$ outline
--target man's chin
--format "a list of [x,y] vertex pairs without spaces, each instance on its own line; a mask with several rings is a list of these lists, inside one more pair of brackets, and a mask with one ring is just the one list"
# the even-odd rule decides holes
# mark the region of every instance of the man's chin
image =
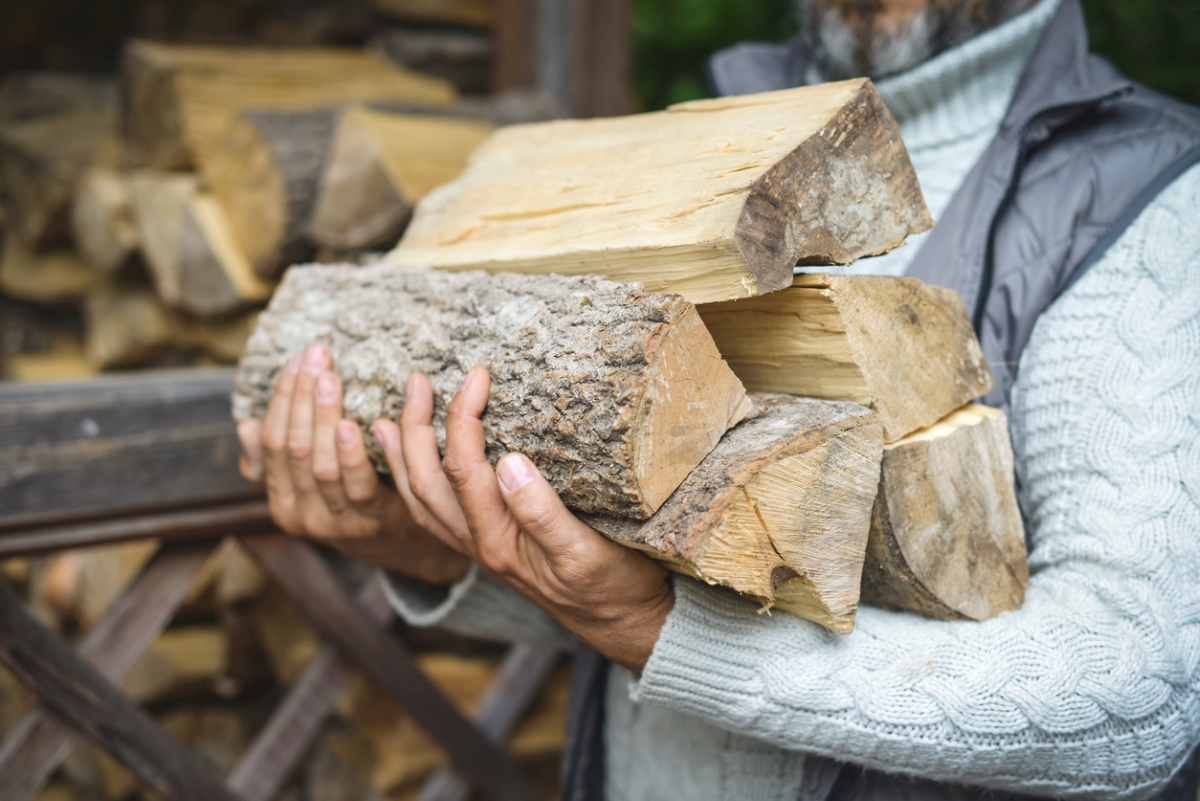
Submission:
[[922,63],[934,54],[935,26],[931,14],[923,12],[906,21],[899,30],[880,31],[874,27],[868,28],[847,24],[836,9],[828,9],[821,16],[817,24],[809,28],[815,61],[822,78],[826,80],[840,80],[865,76],[877,79],[904,72]]

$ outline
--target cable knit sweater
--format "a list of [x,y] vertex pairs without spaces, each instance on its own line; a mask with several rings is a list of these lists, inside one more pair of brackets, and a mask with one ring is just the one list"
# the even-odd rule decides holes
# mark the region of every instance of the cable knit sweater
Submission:
[[[765,615],[732,593],[680,577],[675,581],[676,605],[640,678],[614,669],[608,691],[607,772],[609,799],[795,799],[807,751],[884,769],[1035,794],[1097,798],[1143,798],[1158,789],[1200,739],[1200,216],[1200,166],[1169,186],[1093,269],[1041,317],[1021,361],[1010,419],[1023,503],[1031,524],[1031,584],[1022,609],[983,623],[937,621],[863,606],[853,633],[843,637],[786,614]],[[439,624],[486,636],[566,642],[567,635],[528,603],[474,570],[446,599],[421,595],[411,582],[393,582],[392,597],[400,613],[416,624]]]

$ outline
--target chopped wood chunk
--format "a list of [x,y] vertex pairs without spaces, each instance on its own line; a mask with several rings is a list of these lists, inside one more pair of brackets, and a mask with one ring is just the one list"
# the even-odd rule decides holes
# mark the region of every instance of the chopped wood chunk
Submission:
[[[373,266],[309,266],[290,269],[248,344],[236,384],[234,410],[236,418],[262,417],[280,369],[309,343],[327,342],[346,388],[345,415],[366,428],[378,418],[398,419],[409,374],[419,370],[429,376],[435,391],[434,428],[443,431],[447,404],[472,366],[486,365],[492,376],[491,398],[483,418],[489,458],[494,462],[508,450],[531,457],[570,506],[585,511],[644,519],[652,514],[751,406],[740,383],[720,358],[692,305],[679,296],[654,294],[596,277],[527,276],[411,270],[384,264]],[[373,447],[376,467],[386,469],[380,451]]]
[[788,289],[761,297],[697,307],[722,355],[750,390],[788,393],[820,398],[851,400],[878,410],[887,443],[931,424],[992,388],[993,380],[961,299],[953,290],[927,285],[915,278],[816,275],[797,275]]
[[860,79],[762,94],[689,102],[661,112],[603,119],[561,121],[502,128],[476,151],[462,177],[422,199],[398,248],[388,258],[399,265],[532,273],[596,273],[618,281],[641,281],[650,292],[676,292],[696,303],[733,299],[773,292],[790,284],[795,264],[847,264],[863,256],[887,252],[932,223],[897,127],[869,80]]
[[321,178],[310,233],[318,245],[337,250],[356,250],[394,243],[408,222],[416,203],[433,189],[458,177],[472,151],[492,132],[492,126],[480,121],[376,112],[361,107],[348,109],[339,121]]
[[862,586],[862,601],[881,607],[906,610],[937,618],[983,620],[1020,607],[1029,578],[1023,526],[1014,488],[1013,458],[1005,415],[997,409],[971,403],[930,427],[885,447],[880,485],[875,505]]
[[753,395],[759,412],[730,431],[650,520],[641,523],[585,515],[585,521],[618,542],[645,551],[677,571],[757,597],[767,608],[775,606],[844,634],[852,629],[857,608],[873,498],[877,489],[882,442],[881,428],[874,413],[855,403],[824,401],[780,395]]

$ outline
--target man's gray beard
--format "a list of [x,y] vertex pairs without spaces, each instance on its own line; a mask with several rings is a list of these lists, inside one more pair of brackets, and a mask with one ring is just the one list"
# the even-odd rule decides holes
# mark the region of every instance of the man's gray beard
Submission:
[[873,31],[869,42],[860,41],[859,32],[845,22],[837,9],[824,10],[815,26],[805,25],[806,31],[816,28],[816,36],[811,40],[819,71],[825,80],[837,80],[862,76],[878,78],[907,70],[923,62],[933,55],[937,24],[929,7],[907,20],[894,32],[883,34]]
[[[930,1],[922,11],[899,24],[894,30],[880,30],[875,18],[879,11],[878,0],[798,0],[802,32],[812,49],[815,65],[825,81],[864,76],[879,78],[908,70],[943,51],[1009,19],[1035,5],[1038,0],[959,0],[955,2]],[[848,8],[858,17],[849,23],[841,11]]]

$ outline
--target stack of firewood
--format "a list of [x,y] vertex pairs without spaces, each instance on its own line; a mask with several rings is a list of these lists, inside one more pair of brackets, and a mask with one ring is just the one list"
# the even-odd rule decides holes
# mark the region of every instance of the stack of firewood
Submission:
[[445,404],[475,363],[489,367],[493,383],[484,422],[490,459],[512,450],[532,458],[567,504],[599,531],[678,570],[841,631],[851,631],[859,600],[951,619],[984,619],[1020,606],[1028,576],[1004,414],[970,402],[991,390],[992,377],[958,294],[911,279],[792,273],[796,264],[844,264],[889,250],[932,223],[897,128],[869,81],[859,80],[783,92],[689,103],[662,112],[603,120],[563,121],[502,129],[476,150],[463,176],[422,200],[400,244],[381,265],[294,267],[262,317],[243,358],[233,402],[236,417],[261,417],[281,367],[311,341],[328,343],[346,389],[346,414],[363,425],[399,414],[409,372],[424,371],[436,391],[434,427],[444,426]]
[[50,309],[82,308],[83,343],[73,339],[70,328],[49,335],[63,340],[39,359],[11,359],[5,370],[14,379],[170,364],[233,363],[282,270],[298,260],[355,257],[392,246],[403,230],[418,199],[458,174],[472,149],[498,124],[561,116],[550,96],[533,92],[462,100],[451,82],[405,69],[374,50],[197,46],[134,41],[126,46],[119,80],[38,73],[11,76],[0,90],[0,196],[7,216],[0,270],[0,292],[9,299]]
[[[230,539],[209,559],[172,624],[151,645],[119,683],[125,693],[147,709],[171,736],[201,757],[217,776],[228,777],[287,690],[294,686],[323,645],[282,589],[270,581],[240,544]],[[336,711],[279,798],[316,801],[359,801],[415,798],[425,780],[444,762],[445,754],[386,692],[358,672],[339,694]],[[0,561],[0,579],[22,593],[39,619],[70,639],[88,632],[154,554],[156,543],[144,542],[56,554],[52,557]],[[419,665],[462,711],[472,714],[496,674],[503,652],[497,647],[432,631],[402,630],[398,633],[416,650]],[[533,776],[552,788],[562,747],[569,664],[556,666],[529,712],[507,741],[508,749]],[[81,737],[38,799],[61,801],[122,801],[155,797],[107,753]],[[5,670],[0,670],[0,738],[10,734],[33,700]],[[343,578],[351,585],[374,579],[366,569],[342,562]]]

